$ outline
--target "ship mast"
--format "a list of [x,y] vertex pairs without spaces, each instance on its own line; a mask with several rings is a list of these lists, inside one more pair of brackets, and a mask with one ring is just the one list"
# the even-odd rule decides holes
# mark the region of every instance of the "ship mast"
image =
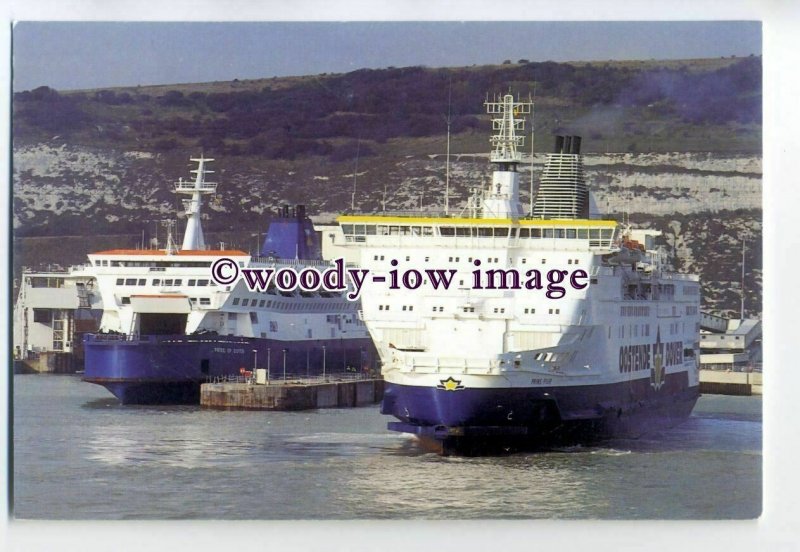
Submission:
[[197,176],[193,182],[186,182],[181,179],[175,184],[175,193],[190,195],[190,199],[182,200],[187,218],[187,223],[181,250],[205,250],[206,246],[201,224],[201,216],[202,196],[215,194],[217,187],[216,183],[206,182],[204,178],[206,174],[214,172],[205,168],[205,164],[215,159],[204,158],[201,154],[201,158],[191,158],[190,160],[198,163],[198,168],[189,171]]
[[485,105],[488,114],[497,116],[492,118],[493,134],[490,139],[493,149],[489,160],[495,165],[489,189],[485,190],[482,217],[487,218],[517,218],[523,216],[522,208],[519,201],[519,174],[516,167],[522,161],[522,153],[517,149],[523,147],[525,138],[524,134],[525,120],[521,117],[532,112],[532,101],[522,102],[514,99],[513,95],[507,94],[499,98],[495,97],[492,101],[486,100]]

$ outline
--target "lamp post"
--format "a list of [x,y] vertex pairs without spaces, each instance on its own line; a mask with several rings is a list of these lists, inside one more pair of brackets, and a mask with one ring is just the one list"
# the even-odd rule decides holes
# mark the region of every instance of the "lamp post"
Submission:
[[267,376],[267,382],[269,385],[270,378],[271,352],[271,348],[267,348],[268,363]]
[[286,357],[287,349],[283,348],[283,378],[285,384],[286,378]]
[[252,352],[254,353],[254,357],[253,376],[254,381],[256,377],[257,365],[257,353],[258,353],[257,349],[253,349]]
[[323,380],[327,379],[326,378],[326,347],[323,343],[322,347],[323,355],[323,363],[322,372]]

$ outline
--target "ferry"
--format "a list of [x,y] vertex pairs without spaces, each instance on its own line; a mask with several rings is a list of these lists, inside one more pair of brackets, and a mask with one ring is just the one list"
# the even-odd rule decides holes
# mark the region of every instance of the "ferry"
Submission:
[[[361,292],[362,316],[379,352],[385,384],[381,413],[395,417],[388,429],[411,434],[442,454],[473,454],[534,448],[552,443],[589,441],[616,436],[636,436],[680,423],[689,416],[699,395],[700,287],[698,277],[670,269],[656,232],[633,229],[590,212],[594,203],[586,185],[579,136],[556,136],[553,152],[548,154],[532,208],[525,212],[519,198],[521,149],[524,145],[526,116],[533,114],[533,104],[508,94],[486,99],[485,106],[492,119],[491,180],[473,195],[464,210],[451,214],[446,196],[444,212],[433,215],[416,213],[349,214],[338,217],[332,244],[374,275]],[[565,294],[549,294],[550,278],[578,277],[574,287],[564,278]],[[453,275],[450,286],[441,285],[440,272]],[[391,289],[391,281],[410,284],[406,290]]]
[[320,258],[319,240],[302,204],[291,211],[286,205],[278,219],[272,221],[258,256],[240,250],[208,247],[201,226],[203,197],[216,194],[217,184],[205,180],[211,159],[202,157],[190,159],[197,164],[194,180],[176,182],[174,192],[189,197],[184,200],[187,222],[181,247],[174,244],[172,224],[168,226],[165,249],[115,249],[88,254],[89,264],[83,270],[92,274],[94,291],[103,309],[98,332],[85,335],[83,344],[85,358],[84,381],[104,386],[124,404],[197,404],[202,382],[251,375],[257,369],[266,369],[269,380],[344,373],[359,374],[375,369],[375,352],[364,323],[357,317],[358,303],[349,301],[343,293],[292,291],[281,291],[274,287],[256,292],[250,291],[242,279],[227,286],[217,285],[211,276],[211,264],[225,257],[240,267],[281,267],[330,266]]

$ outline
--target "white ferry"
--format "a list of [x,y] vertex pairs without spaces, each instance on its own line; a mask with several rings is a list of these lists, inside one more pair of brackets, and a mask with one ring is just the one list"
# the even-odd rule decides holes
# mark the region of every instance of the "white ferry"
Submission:
[[[558,136],[554,153],[548,154],[532,213],[525,214],[519,199],[519,172],[526,115],[532,113],[533,104],[506,95],[485,103],[493,122],[491,162],[495,168],[490,183],[471,201],[466,216],[341,215],[333,243],[375,276],[362,290],[363,318],[379,351],[386,388],[381,412],[398,418],[388,428],[416,435],[445,453],[471,453],[493,448],[513,449],[564,440],[583,440],[622,435],[638,435],[651,429],[674,425],[690,415],[698,395],[699,320],[700,288],[697,276],[677,273],[665,266],[662,251],[653,245],[653,233],[631,231],[613,221],[591,217],[578,136]],[[548,293],[549,280],[559,280],[564,292]],[[453,270],[450,287],[433,283]],[[394,277],[399,287],[416,289],[389,289]]]
[[[211,276],[211,265],[223,257],[243,267],[278,268],[282,267],[331,266],[320,258],[319,241],[302,204],[293,211],[284,206],[282,215],[271,222],[259,256],[232,249],[211,249],[206,244],[201,224],[202,197],[216,193],[216,184],[205,181],[210,159],[201,157],[191,160],[197,163],[194,181],[178,181],[173,191],[189,197],[184,202],[188,220],[181,248],[174,244],[170,228],[164,249],[116,249],[89,254],[87,266],[73,268],[66,279],[92,291],[93,306],[103,308],[98,332],[84,335],[84,380],[104,386],[125,404],[198,403],[200,384],[215,378],[236,376],[264,367],[271,379],[335,373],[361,373],[375,367],[374,350],[365,325],[357,318],[358,304],[350,301],[342,293],[282,291],[273,286],[261,291],[250,291],[243,279],[226,286],[216,285]],[[34,321],[37,304],[48,297],[45,286],[30,285],[20,297],[19,310]],[[53,340],[53,348],[74,344]],[[53,332],[57,321],[49,315]],[[28,281],[34,284],[42,280],[29,277]]]

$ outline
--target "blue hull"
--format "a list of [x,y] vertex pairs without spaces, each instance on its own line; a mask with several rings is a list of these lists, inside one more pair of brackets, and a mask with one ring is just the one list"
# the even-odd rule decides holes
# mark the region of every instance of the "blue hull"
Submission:
[[376,367],[376,354],[370,339],[292,341],[288,342],[257,338],[200,335],[196,336],[172,335],[144,336],[135,340],[114,339],[104,335],[87,335],[84,340],[85,358],[84,381],[104,386],[124,404],[199,404],[200,384],[220,377],[239,376],[243,370],[251,371],[255,367],[268,369],[270,378],[283,378],[285,372],[287,378],[320,375],[324,367],[327,374],[362,372]]
[[675,426],[689,417],[699,395],[699,387],[688,387],[686,372],[668,376],[664,386],[657,391],[651,388],[647,378],[623,383],[590,386],[471,389],[448,390],[386,383],[381,412],[401,420],[389,423],[389,429],[418,435],[425,445],[443,454],[479,454],[513,450],[525,450],[557,444],[581,443],[616,437],[638,437],[651,431]]

